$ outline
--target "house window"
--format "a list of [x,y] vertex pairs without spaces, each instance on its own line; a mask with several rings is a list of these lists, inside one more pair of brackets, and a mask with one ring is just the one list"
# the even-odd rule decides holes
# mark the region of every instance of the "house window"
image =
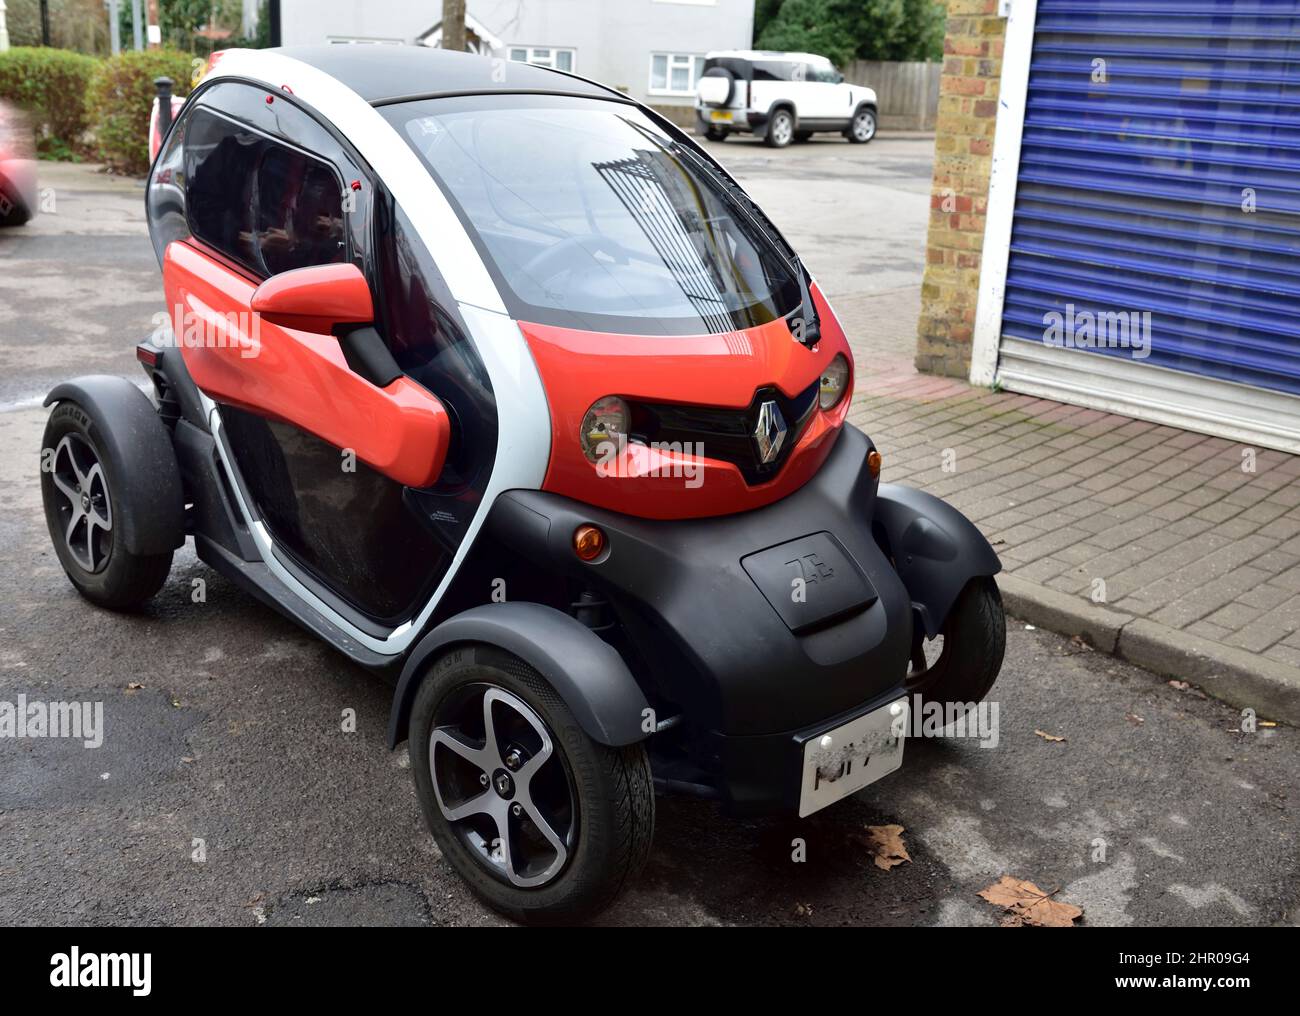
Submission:
[[539,47],[510,47],[509,52],[509,61],[523,63],[565,71],[572,72],[576,65],[576,50],[569,48]]
[[649,92],[653,94],[693,94],[696,82],[703,72],[705,58],[699,55],[672,53],[655,53],[651,55]]

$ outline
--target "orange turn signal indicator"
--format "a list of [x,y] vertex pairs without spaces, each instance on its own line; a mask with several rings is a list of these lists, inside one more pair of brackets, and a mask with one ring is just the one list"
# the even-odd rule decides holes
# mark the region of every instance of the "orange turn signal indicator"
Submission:
[[867,465],[870,472],[873,477],[878,477],[880,473],[882,464],[882,456],[877,450],[873,449],[867,454]]
[[606,537],[602,530],[593,525],[585,524],[577,527],[573,535],[573,544],[576,555],[582,560],[588,562],[594,561],[604,552],[606,545]]

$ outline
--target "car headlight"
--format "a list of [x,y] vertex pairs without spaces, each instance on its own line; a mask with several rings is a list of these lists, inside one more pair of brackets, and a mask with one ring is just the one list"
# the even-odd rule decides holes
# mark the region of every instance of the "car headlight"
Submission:
[[630,422],[630,412],[627,403],[617,396],[605,396],[593,403],[582,420],[579,437],[584,455],[592,462],[607,461],[625,444]]
[[821,375],[819,401],[822,410],[829,410],[839,402],[847,389],[850,375],[848,362],[842,354],[837,354]]

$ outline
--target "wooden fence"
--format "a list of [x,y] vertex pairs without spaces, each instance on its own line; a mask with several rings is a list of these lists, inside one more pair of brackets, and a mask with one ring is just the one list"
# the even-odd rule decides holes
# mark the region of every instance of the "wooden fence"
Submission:
[[935,126],[942,66],[940,62],[901,62],[855,61],[842,68],[847,81],[871,87],[877,93],[880,127],[887,130],[933,130]]

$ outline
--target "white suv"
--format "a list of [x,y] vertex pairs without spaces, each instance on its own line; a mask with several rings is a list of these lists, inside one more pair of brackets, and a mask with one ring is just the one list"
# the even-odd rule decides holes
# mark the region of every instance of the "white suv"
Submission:
[[875,136],[877,123],[877,95],[871,88],[847,83],[827,58],[807,53],[764,51],[721,51],[708,53],[696,91],[697,131],[714,141],[724,140],[731,132],[750,132],[772,147],[784,147],[792,141],[803,141],[816,131],[836,131],[855,143],[867,143]]

